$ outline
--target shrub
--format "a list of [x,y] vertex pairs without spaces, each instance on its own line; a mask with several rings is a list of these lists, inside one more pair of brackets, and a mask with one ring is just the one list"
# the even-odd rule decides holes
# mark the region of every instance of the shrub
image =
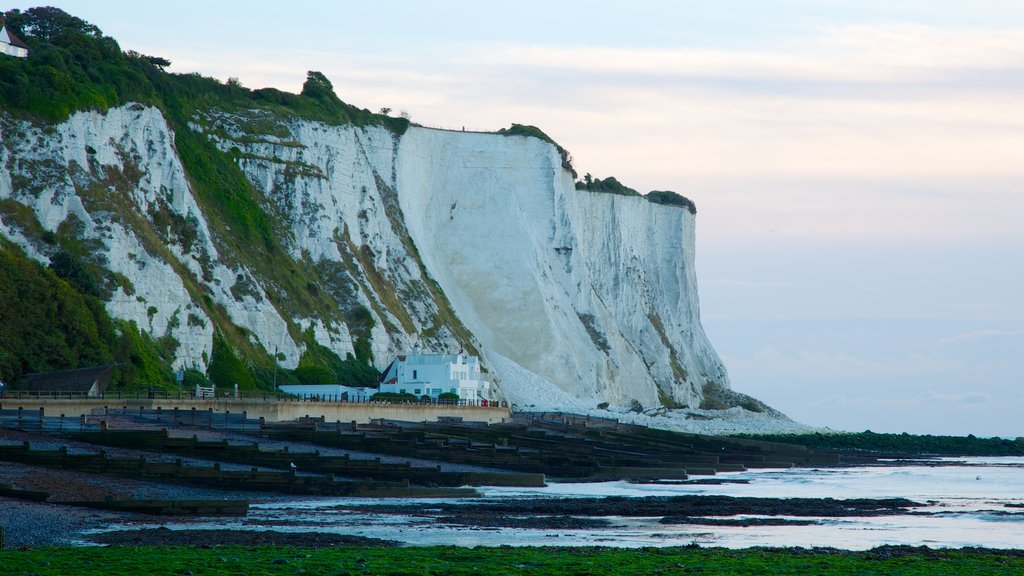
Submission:
[[594,192],[607,193],[626,196],[640,196],[639,192],[620,183],[615,177],[611,176],[604,179],[596,178],[591,178],[588,173],[582,181],[577,181],[575,185],[576,189]]
[[371,401],[393,403],[415,403],[419,400],[414,394],[406,393],[383,392],[379,392],[371,395]]
[[221,332],[217,331],[214,335],[213,342],[213,352],[211,361],[208,367],[207,375],[213,383],[221,387],[231,387],[237,383],[241,389],[251,389],[256,388],[256,382],[251,373],[226,340]]
[[696,214],[696,208],[693,201],[681,195],[671,191],[659,191],[655,190],[650,192],[646,195],[647,200],[653,203],[673,206],[677,206],[685,208],[692,214]]

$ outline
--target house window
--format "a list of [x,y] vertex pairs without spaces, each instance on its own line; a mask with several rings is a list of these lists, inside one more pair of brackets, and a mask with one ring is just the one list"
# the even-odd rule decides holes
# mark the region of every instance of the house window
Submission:
[[404,394],[406,393],[406,389],[400,389],[399,393]]
[[450,388],[450,393],[457,393],[457,392],[456,388]]
[[415,389],[415,394],[418,395],[421,393],[421,389]]
[[413,370],[413,374],[412,377],[414,380],[417,379],[417,371],[415,370]]

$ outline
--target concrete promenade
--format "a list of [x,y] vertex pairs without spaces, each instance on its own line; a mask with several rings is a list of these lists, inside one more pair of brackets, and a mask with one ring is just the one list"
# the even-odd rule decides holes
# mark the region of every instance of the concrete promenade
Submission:
[[0,409],[7,410],[21,409],[38,411],[42,407],[46,416],[78,417],[104,413],[104,408],[115,409],[125,408],[136,409],[189,410],[223,412],[234,414],[245,413],[247,418],[264,418],[267,422],[289,421],[304,417],[323,418],[330,423],[335,421],[365,423],[373,419],[387,419],[416,422],[435,421],[441,417],[460,417],[466,421],[498,423],[511,416],[507,407],[485,406],[464,406],[433,404],[356,403],[324,401],[305,401],[270,397],[232,398],[145,398],[120,398],[108,396],[104,398],[49,398],[0,396]]

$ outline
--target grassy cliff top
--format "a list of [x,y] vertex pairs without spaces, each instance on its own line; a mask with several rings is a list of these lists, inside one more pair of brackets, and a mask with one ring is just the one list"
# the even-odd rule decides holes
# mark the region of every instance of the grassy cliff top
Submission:
[[381,115],[344,103],[335,93],[329,80],[321,73],[310,70],[300,95],[271,88],[253,90],[243,87],[235,78],[223,83],[216,79],[195,74],[176,74],[165,71],[171,62],[164,58],[122,50],[116,40],[103,34],[97,26],[54,7],[38,7],[24,11],[10,10],[3,14],[5,25],[29,46],[29,58],[0,58],[0,107],[9,114],[30,119],[57,122],[80,110],[104,110],[131,102],[139,102],[160,107],[177,129],[182,127],[196,110],[215,108],[226,110],[257,109],[331,124],[382,125],[400,134],[408,127],[408,120]]
[[641,195],[638,191],[621,183],[613,175],[604,179],[594,178],[588,173],[582,181],[577,181],[575,185],[576,189],[594,192],[636,197],[644,197],[651,203],[685,208],[692,214],[696,214],[696,208],[693,201],[677,193],[670,191],[652,191],[645,195]]

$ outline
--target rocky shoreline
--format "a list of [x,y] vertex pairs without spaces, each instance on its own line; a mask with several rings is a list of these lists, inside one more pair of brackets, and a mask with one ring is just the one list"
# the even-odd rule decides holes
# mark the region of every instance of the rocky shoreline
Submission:
[[[7,484],[18,490],[44,492],[52,496],[49,502],[33,502],[0,496],[0,527],[5,528],[6,547],[112,544],[117,545],[280,545],[314,547],[403,545],[388,532],[370,534],[384,538],[358,538],[315,531],[337,525],[314,512],[304,513],[304,504],[279,516],[263,512],[243,518],[240,522],[212,521],[201,516],[168,518],[137,513],[91,509],[52,503],[133,499],[241,501],[257,504],[278,503],[287,511],[296,497],[283,494],[185,485],[136,476],[127,478],[25,463],[7,462],[0,468],[0,485]],[[410,525],[439,525],[456,530],[592,531],[598,533],[634,524],[732,528],[736,527],[803,526],[826,523],[825,518],[845,518],[928,515],[924,504],[904,498],[775,498],[710,495],[571,497],[538,496],[529,498],[506,497],[419,500],[328,501],[319,510],[329,515],[378,516],[387,524],[394,517],[405,517]],[[99,446],[52,435],[0,429],[0,444],[20,445],[26,441],[47,451],[67,446],[67,454],[95,453]],[[623,482],[639,486],[745,484],[751,480],[723,477],[676,480],[622,478]],[[348,449],[323,447],[298,440],[261,440],[261,444],[298,455],[320,449],[322,454],[339,455],[358,454]],[[244,442],[254,437],[189,428],[174,431],[177,436]],[[122,458],[177,458],[174,454],[104,446],[103,450]],[[482,467],[457,463],[440,463],[450,471],[487,471]],[[879,465],[921,465],[927,462],[913,461],[875,462]],[[246,467],[239,463],[224,462],[224,470]],[[215,461],[185,457],[185,461],[211,464]],[[383,456],[386,461],[401,462],[405,457]],[[435,461],[419,460],[416,465],[439,464]],[[319,496],[304,496],[301,500],[317,500]]]

